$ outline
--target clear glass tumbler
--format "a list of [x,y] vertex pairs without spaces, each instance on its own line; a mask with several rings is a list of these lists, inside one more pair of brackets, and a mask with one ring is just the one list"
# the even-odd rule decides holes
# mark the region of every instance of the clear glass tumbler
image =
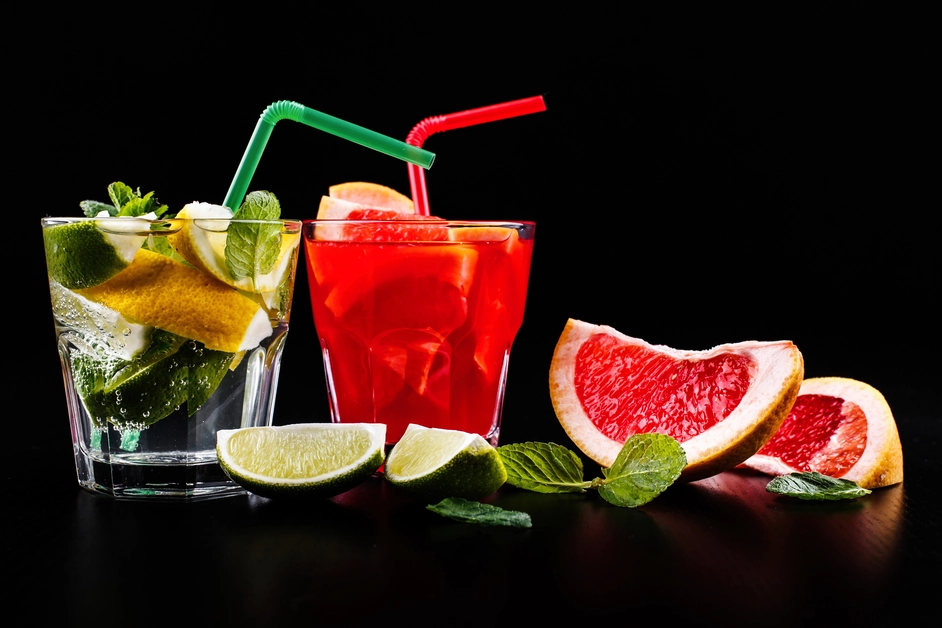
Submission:
[[[78,482],[85,489],[119,498],[196,500],[245,494],[218,466],[215,450],[217,430],[272,424],[280,361],[287,332],[299,251],[301,222],[294,220],[256,221],[221,219],[43,218],[42,223],[55,331],[64,379]],[[241,274],[226,267],[235,252],[241,253]],[[255,239],[265,245],[244,244]]]

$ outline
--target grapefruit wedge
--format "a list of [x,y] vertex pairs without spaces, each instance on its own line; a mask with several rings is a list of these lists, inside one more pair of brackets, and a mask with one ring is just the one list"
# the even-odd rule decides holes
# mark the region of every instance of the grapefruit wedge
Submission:
[[746,460],[742,466],[773,475],[813,471],[833,477],[852,480],[862,487],[869,489],[897,484],[903,480],[902,449],[895,420],[883,395],[870,385],[852,379],[833,377],[807,379],[803,382],[796,402],[779,430],[757,453]]
[[803,376],[803,357],[791,341],[763,342],[753,341],[721,345],[706,351],[679,350],[629,337],[612,328],[569,319],[556,346],[550,369],[550,396],[561,426],[580,450],[603,467],[610,467],[627,439],[637,433],[662,433],[674,437],[683,446],[688,462],[680,478],[683,482],[698,480],[735,467],[757,452],[781,425],[796,400]]
[[[329,186],[329,196],[322,196],[316,216],[318,220],[331,220],[335,219],[367,221],[387,220],[392,221],[439,221],[438,217],[415,214],[412,200],[391,188],[379,184],[364,182],[351,182]],[[395,241],[404,240],[448,240],[448,233],[446,229],[430,226],[406,226],[399,224],[380,226],[374,224],[352,225],[332,225],[328,223],[319,223],[314,231],[317,240]]]
[[389,187],[374,183],[366,182],[349,182],[333,185],[328,188],[329,198],[351,202],[368,207],[383,208],[402,213],[414,214],[414,204],[410,198]]

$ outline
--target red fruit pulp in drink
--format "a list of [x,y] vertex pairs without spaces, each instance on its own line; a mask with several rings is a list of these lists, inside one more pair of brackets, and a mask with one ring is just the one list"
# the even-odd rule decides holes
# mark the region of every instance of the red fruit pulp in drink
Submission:
[[[409,423],[476,433],[496,444],[510,347],[522,322],[533,243],[533,223],[524,225],[522,237],[514,227],[476,227],[460,229],[439,221],[408,225],[398,221],[344,226],[341,233],[332,224],[332,240],[317,239],[315,224],[306,225],[304,242],[313,315],[325,362],[333,421],[386,423],[388,445],[397,442]],[[338,233],[357,241],[335,239]],[[377,231],[374,238],[366,231],[371,227]]]

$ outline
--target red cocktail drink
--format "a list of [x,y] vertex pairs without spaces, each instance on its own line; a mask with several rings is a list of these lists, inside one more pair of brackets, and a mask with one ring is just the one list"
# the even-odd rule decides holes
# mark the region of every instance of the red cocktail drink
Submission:
[[397,442],[409,423],[476,433],[497,444],[511,346],[523,319],[535,227],[533,222],[467,222],[415,218],[411,220],[306,220],[303,233],[314,320],[323,354],[333,422],[386,423],[388,445]]

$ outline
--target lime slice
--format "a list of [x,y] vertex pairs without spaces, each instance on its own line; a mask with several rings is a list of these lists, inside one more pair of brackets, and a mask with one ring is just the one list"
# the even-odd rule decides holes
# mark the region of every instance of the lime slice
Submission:
[[217,457],[222,468],[234,481],[252,493],[269,498],[328,498],[344,492],[368,479],[383,463],[386,428],[385,424],[343,424],[315,423],[267,427],[244,428],[217,431]]
[[113,277],[129,266],[146,238],[149,221],[132,218],[123,218],[98,221],[82,221],[48,227],[43,230],[48,273],[51,279],[69,289],[87,288],[98,285]]
[[479,435],[459,431],[425,427],[410,423],[401,439],[390,452],[385,468],[385,476],[388,481],[423,501],[433,503],[449,497],[479,500],[495,492],[507,479],[507,473],[496,449]]
[[177,218],[195,219],[183,223],[183,228],[177,233],[170,236],[171,245],[191,264],[230,286],[245,291],[266,295],[276,291],[290,271],[300,235],[282,233],[278,257],[271,271],[263,275],[234,279],[226,264],[225,251],[232,212],[224,206],[196,202],[188,204],[177,214]]
[[147,347],[153,327],[129,322],[116,311],[87,299],[51,280],[50,289],[53,312],[58,323],[74,331],[88,344],[119,360],[130,361]]

